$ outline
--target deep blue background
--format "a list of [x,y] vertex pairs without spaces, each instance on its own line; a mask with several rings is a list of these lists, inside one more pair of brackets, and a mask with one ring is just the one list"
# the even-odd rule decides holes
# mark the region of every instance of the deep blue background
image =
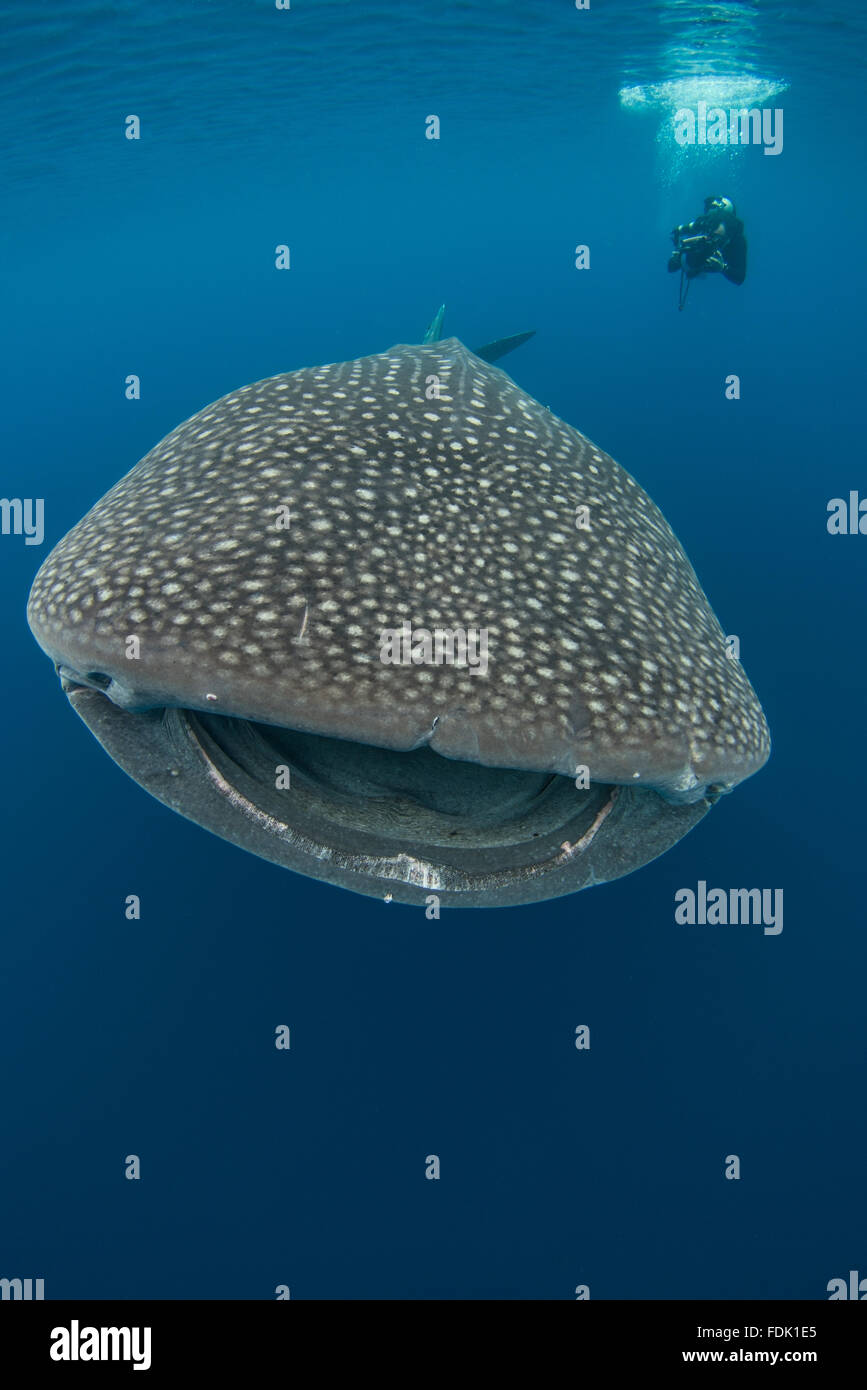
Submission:
[[[466,3],[261,3],[67,4],[60,16],[22,1],[3,7],[2,95],[3,495],[46,498],[46,545],[0,538],[4,669],[0,1156],[0,1277],[45,1277],[47,1297],[271,1297],[282,1282],[298,1297],[568,1298],[585,1281],[594,1297],[825,1297],[828,1279],[866,1266],[864,983],[865,538],[827,536],[826,501],[866,485],[863,435],[864,195],[862,10],[856,4],[730,5],[671,5]],[[308,881],[248,856],[160,807],[113,765],[72,713],[23,619],[29,582],[50,545],[167,430],[224,392],[268,374],[417,341],[442,299],[448,328],[471,345],[533,325],[538,336],[507,364],[522,386],[611,452],[650,491],[681,539],[727,632],[734,632],[775,736],[772,760],[664,858],[627,880],[529,909],[447,912],[440,921]],[[661,109],[624,109],[621,86],[732,71],[786,81],[784,153],[678,151]],[[683,315],[665,267],[670,226],[695,214],[707,192],[729,192],[746,220],[751,262],[745,287],[699,282]],[[785,930],[675,926],[674,892],[697,883],[785,889]],[[274,271],[273,248],[290,243],[292,271]],[[591,271],[572,268],[576,243],[591,244]],[[141,894],[142,922],[124,920],[126,894]],[[124,377],[142,376],[142,401],[124,401]],[[742,400],[723,399],[726,373],[741,375]],[[141,1155],[142,1181],[124,1180],[126,1154]],[[130,111],[143,120],[139,144],[122,138]],[[274,1050],[277,1024],[292,1026],[292,1051]],[[442,1180],[424,1180],[426,1154],[441,1156]],[[728,1153],[741,1156],[742,1180],[723,1180]],[[428,113],[442,117],[441,141],[423,139]],[[591,1026],[591,1051],[573,1048],[578,1023]]]

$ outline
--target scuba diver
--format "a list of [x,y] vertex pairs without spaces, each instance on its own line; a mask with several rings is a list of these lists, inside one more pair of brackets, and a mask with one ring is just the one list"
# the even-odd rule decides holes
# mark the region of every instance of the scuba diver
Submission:
[[741,285],[745,280],[747,247],[743,222],[737,217],[734,203],[727,197],[707,197],[704,203],[704,213],[692,222],[673,228],[672,239],[676,248],[668,263],[669,272],[681,271],[679,309],[684,310],[690,282],[700,274],[718,272],[734,284]]

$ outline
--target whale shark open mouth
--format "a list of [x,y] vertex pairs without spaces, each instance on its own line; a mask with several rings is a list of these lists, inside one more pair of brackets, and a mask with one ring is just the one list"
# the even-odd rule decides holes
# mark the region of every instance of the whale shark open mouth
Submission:
[[628,873],[664,851],[707,812],[710,800],[675,806],[651,790],[596,784],[580,792],[565,775],[516,771],[451,760],[426,747],[400,752],[177,707],[131,712],[115,706],[98,690],[66,679],[69,702],[113,758],[132,777],[167,806],[265,859],[368,895],[409,903],[425,903],[432,892],[447,906],[503,906],[557,896]]

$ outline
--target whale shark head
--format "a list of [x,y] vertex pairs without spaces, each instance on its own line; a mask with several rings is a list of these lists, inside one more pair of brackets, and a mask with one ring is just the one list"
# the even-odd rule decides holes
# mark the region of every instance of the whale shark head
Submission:
[[159,800],[236,844],[300,872],[368,894],[421,903],[431,891],[453,905],[494,906],[552,897],[628,873],[669,847],[703,816],[714,799],[760,767],[770,752],[763,712],[674,534],[639,484],[612,459],[454,338],[276,376],[234,391],[177,427],[108,492],[46,558],[33,583],[27,615],[37,641],[54,662],[70,702],[116,761]]

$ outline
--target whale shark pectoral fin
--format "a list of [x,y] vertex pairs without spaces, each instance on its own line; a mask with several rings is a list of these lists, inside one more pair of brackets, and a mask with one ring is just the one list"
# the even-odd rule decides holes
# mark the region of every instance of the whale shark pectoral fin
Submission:
[[493,363],[514,350],[535,335],[535,330],[530,330],[510,337],[502,338],[486,344],[474,350],[476,356],[489,363]]
[[446,305],[442,303],[425,333],[423,340],[424,344],[441,341],[442,336],[442,328],[445,309]]
[[[496,340],[485,344],[475,350],[475,355],[486,362],[493,363],[514,350],[535,335],[535,329]],[[423,339],[423,345],[442,341],[443,320],[446,306],[442,303],[427,329]]]

